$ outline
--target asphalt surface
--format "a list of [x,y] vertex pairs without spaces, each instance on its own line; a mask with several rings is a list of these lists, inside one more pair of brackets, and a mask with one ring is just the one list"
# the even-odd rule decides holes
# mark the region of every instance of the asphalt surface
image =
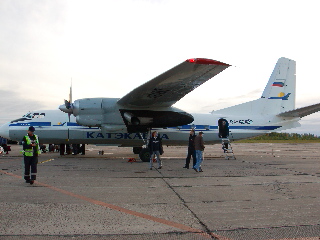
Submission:
[[[310,144],[233,144],[236,160],[226,160],[219,144],[206,147],[202,173],[198,173],[191,169],[183,169],[187,149],[183,147],[166,147],[163,158],[163,169],[157,169],[156,163],[153,169],[149,171],[149,164],[140,161],[130,148],[105,147],[89,145],[85,155],[61,156],[57,153],[43,153],[39,159],[37,182],[32,185],[24,183],[22,158],[20,154],[21,146],[12,146],[12,152],[0,156],[0,239],[12,240],[17,239],[87,239],[91,240],[100,239],[197,239],[243,240],[300,239],[311,240],[320,239],[320,181],[319,142]],[[129,158],[136,158],[136,161],[128,162]],[[104,149],[104,155],[97,154]]]

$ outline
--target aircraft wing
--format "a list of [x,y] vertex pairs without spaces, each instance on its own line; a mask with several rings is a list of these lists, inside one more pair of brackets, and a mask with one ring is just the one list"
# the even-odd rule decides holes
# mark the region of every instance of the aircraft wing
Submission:
[[230,65],[217,61],[208,59],[198,58],[193,59],[189,59],[173,68],[149,81],[135,89],[120,99],[119,98],[118,104],[129,107],[169,107],[178,101],[187,94],[205,82],[229,67]]
[[301,118],[316,112],[319,111],[320,111],[320,103],[319,103],[317,104],[316,104],[304,107],[289,111],[281,113],[276,116],[285,117],[299,117]]

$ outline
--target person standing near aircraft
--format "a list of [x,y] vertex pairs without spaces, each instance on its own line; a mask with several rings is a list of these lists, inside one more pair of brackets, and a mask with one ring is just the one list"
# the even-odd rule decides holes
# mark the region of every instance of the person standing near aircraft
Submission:
[[194,167],[196,164],[196,156],[195,151],[194,140],[196,136],[195,134],[195,130],[193,128],[190,132],[189,138],[188,151],[187,155],[186,160],[185,166],[182,168],[186,168],[189,169],[190,159],[191,161],[191,155],[193,159],[193,163],[192,167]]
[[162,167],[162,162],[160,158],[160,155],[164,154],[163,153],[162,141],[160,137],[158,136],[156,131],[154,131],[153,133],[152,131],[152,136],[149,140],[149,144],[148,145],[150,152],[150,170],[152,170],[153,164],[153,159],[156,154],[158,166],[158,169],[161,169]]
[[[25,173],[24,178],[27,184],[28,183],[33,184],[36,179],[37,170],[38,158],[40,154],[39,140],[37,135],[34,134],[35,128],[31,125],[28,130],[28,134],[22,138],[23,149],[24,161]],[[31,170],[31,178],[30,175],[30,168]]]
[[198,132],[200,133],[196,136],[194,141],[195,145],[196,161],[197,159],[195,166],[192,168],[197,172],[203,172],[201,166],[201,164],[203,160],[203,152],[205,148],[204,143],[203,136],[203,132]]

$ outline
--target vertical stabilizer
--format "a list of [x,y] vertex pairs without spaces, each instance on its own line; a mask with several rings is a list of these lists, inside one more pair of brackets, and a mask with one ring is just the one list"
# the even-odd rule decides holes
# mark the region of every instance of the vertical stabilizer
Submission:
[[264,112],[269,113],[280,113],[291,110],[295,109],[296,70],[296,65],[295,61],[287,58],[282,57],[278,61],[269,79],[267,86],[266,86],[261,98],[266,99],[264,106]]
[[275,115],[295,109],[296,81],[296,65],[295,61],[287,58],[282,57],[278,60],[276,65],[262,94],[261,98],[248,102],[240,104],[230,107],[215,111],[215,113],[221,114],[222,117],[227,113],[232,113],[235,115],[251,114],[252,115]]

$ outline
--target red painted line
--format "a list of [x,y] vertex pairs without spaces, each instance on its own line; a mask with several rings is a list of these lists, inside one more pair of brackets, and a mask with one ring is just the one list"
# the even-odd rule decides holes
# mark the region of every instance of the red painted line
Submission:
[[276,239],[264,239],[267,240],[319,240],[320,238],[320,237],[309,237],[305,238],[290,238]]
[[[74,197],[91,203],[124,213],[156,222],[186,231],[192,233],[198,234],[210,239],[213,237],[219,240],[233,240],[213,233],[206,233],[199,229],[192,228],[188,226],[178,223],[159,218],[149,215],[134,211],[111,204],[110,204],[81,195],[76,194],[56,187],[43,183],[36,181],[35,184],[43,186],[55,191]],[[294,238],[272,239],[264,239],[267,240],[320,240],[320,237],[308,237],[306,238]],[[22,177],[11,173],[0,170],[0,174],[1,173],[20,179],[22,179]]]
[[[283,238],[279,239],[281,238],[271,239],[263,239],[266,240],[320,240],[320,237],[304,237],[302,238]],[[231,240],[233,239],[229,239],[221,236],[216,237],[217,239],[222,240]]]
[[6,172],[2,170],[0,170],[0,173],[2,173],[13,177],[21,179],[23,177],[7,172]]
[[[33,184],[43,186],[55,191],[68,195],[72,197],[77,198],[90,203],[108,208],[114,210],[127,214],[142,218],[156,222],[161,223],[165,225],[183,230],[189,232],[201,235],[207,238],[212,239],[212,236],[213,237],[219,240],[232,240],[221,236],[217,235],[213,233],[207,233],[199,229],[193,228],[186,225],[167,220],[149,215],[124,208],[111,204],[110,204],[97,200],[81,195],[70,192],[50,185],[37,181]],[[17,178],[21,179],[22,177],[11,173],[0,170],[1,173]]]

